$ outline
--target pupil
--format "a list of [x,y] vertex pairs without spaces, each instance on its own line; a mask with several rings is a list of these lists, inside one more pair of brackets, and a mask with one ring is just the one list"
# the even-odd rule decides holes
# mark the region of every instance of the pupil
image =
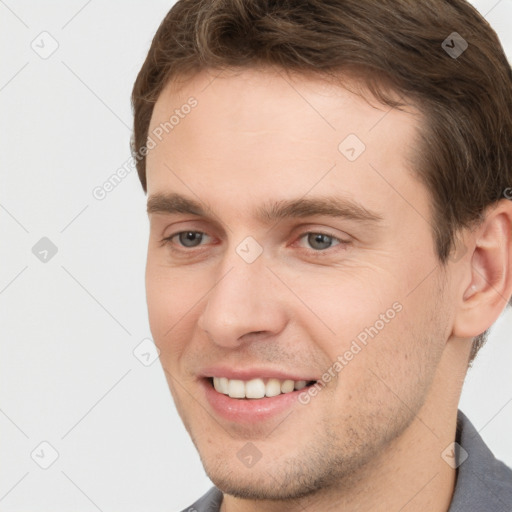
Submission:
[[[181,235],[180,234],[182,244],[189,247],[194,246],[194,242],[199,238],[200,234],[201,233],[191,232],[186,232]],[[192,242],[191,244],[188,242]]]
[[315,249],[315,244],[320,244],[320,247],[317,246],[316,248],[323,249],[321,248],[326,248],[329,246],[331,237],[327,235],[321,234],[317,234],[313,235],[310,235],[310,238],[309,242]]

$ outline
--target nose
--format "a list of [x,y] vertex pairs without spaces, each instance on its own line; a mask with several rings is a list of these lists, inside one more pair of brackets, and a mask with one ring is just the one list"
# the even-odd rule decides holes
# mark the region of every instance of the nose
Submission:
[[222,271],[216,279],[216,283],[206,297],[202,312],[198,320],[198,327],[206,333],[212,342],[226,348],[237,348],[241,344],[250,340],[272,337],[279,333],[286,324],[286,315],[278,296],[279,288],[274,275],[267,267],[265,260],[261,257],[253,263],[247,263],[236,254],[222,265]]

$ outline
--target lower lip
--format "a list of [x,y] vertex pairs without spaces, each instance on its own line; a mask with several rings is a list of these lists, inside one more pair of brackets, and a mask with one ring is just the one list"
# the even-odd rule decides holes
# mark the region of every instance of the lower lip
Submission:
[[229,421],[244,424],[252,424],[256,422],[261,422],[274,417],[290,409],[295,405],[300,405],[298,402],[298,396],[303,390],[295,391],[278,395],[274,397],[266,397],[259,399],[241,399],[231,398],[227,395],[217,392],[214,388],[209,379],[202,379],[201,382],[205,391],[206,398],[210,405],[217,415]]

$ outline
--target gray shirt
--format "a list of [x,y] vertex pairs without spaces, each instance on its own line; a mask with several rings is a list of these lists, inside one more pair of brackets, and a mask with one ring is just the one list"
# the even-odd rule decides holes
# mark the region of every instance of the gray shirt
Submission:
[[[455,461],[454,465],[458,464],[456,482],[451,504],[448,512],[512,512],[512,470],[502,462],[496,459],[470,421],[459,409],[457,419],[456,442],[463,448],[455,447]],[[221,491],[213,486],[208,492],[192,505],[181,512],[219,512],[223,496]]]

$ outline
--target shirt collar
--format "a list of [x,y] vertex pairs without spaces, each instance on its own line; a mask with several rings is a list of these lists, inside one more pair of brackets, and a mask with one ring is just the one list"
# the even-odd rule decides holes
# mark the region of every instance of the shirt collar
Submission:
[[448,512],[466,512],[470,510],[483,510],[487,512],[510,511],[512,502],[512,470],[496,458],[487,446],[476,429],[462,411],[458,410],[457,417],[457,423],[455,453],[457,457],[457,469],[456,482],[451,504]]

